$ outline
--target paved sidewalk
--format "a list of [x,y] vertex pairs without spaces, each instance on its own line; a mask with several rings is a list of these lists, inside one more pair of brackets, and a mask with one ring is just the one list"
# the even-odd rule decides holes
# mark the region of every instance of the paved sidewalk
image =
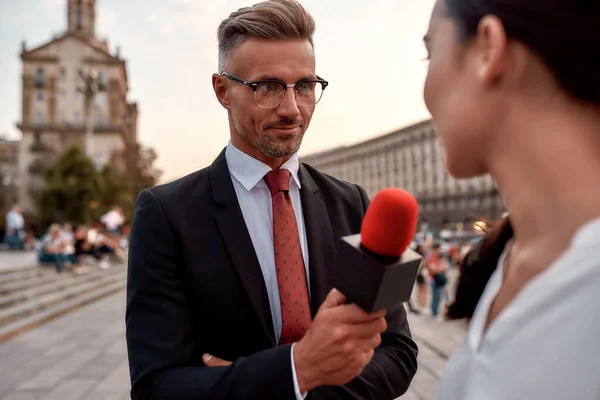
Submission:
[[129,399],[129,377],[124,336],[124,326],[125,292],[123,291],[49,323],[0,345],[0,400],[122,400]]
[[[15,338],[0,345],[0,400],[128,400],[130,386],[124,332],[125,292],[122,291]],[[461,342],[465,328],[464,324],[439,322],[431,318],[410,315],[409,318],[414,337],[419,346],[419,369],[408,393],[399,399],[406,400],[437,400],[437,383],[447,358]]]
[[438,383],[447,360],[460,345],[465,335],[467,326],[464,322],[441,322],[427,316],[416,316],[409,314],[409,322],[413,337],[419,348],[418,362],[419,366],[417,373],[413,380],[409,391],[398,399],[405,400],[433,400],[438,398]]

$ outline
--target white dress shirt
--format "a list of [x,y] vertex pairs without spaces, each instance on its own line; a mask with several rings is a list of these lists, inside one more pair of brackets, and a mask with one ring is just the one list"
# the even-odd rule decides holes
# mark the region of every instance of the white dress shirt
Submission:
[[24,218],[22,214],[18,213],[13,210],[12,210],[7,213],[6,220],[6,225],[7,229],[20,230],[24,229]]
[[[239,204],[262,272],[268,295],[275,337],[278,343],[282,328],[282,321],[278,282],[276,272],[273,235],[272,198],[264,177],[272,168],[239,150],[229,141],[225,156]],[[310,294],[307,241],[300,197],[300,190],[301,186],[298,174],[300,164],[298,156],[296,154],[280,167],[289,170],[291,174],[289,191],[296,217],[302,252]],[[294,363],[292,345],[291,361],[294,384],[297,399],[303,399],[307,394],[300,394]]]
[[488,283],[474,314],[464,343],[448,362],[440,384],[440,400],[600,400],[600,308],[597,303],[600,290],[600,217],[582,227],[574,237],[569,248],[548,268],[530,281],[496,318],[484,333],[484,328],[491,305],[502,285],[503,279],[503,266],[508,247],[500,259],[498,267]]

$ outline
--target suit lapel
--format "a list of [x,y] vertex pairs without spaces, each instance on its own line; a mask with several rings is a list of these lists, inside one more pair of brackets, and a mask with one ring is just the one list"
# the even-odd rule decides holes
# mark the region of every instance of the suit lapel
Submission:
[[276,342],[274,336],[272,321],[268,296],[261,269],[237,199],[225,157],[224,150],[210,167],[210,177],[213,199],[216,205],[216,220],[227,247],[235,268],[264,328],[265,332],[275,347]]
[[302,187],[300,192],[308,245],[311,294],[311,313],[314,318],[321,303],[323,302],[329,290],[329,284],[328,273],[334,260],[335,244],[325,202],[319,195],[319,189],[310,175],[301,163],[299,171],[299,177]]

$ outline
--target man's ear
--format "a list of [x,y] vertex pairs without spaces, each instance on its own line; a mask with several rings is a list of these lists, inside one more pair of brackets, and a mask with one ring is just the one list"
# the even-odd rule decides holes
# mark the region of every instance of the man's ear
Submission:
[[226,78],[220,75],[215,73],[212,77],[212,82],[214,91],[216,96],[218,100],[225,109],[230,109],[229,91],[226,84]]

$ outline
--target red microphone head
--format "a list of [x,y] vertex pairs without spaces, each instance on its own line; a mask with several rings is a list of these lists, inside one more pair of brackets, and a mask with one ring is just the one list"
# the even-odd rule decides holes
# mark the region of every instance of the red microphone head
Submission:
[[408,192],[393,188],[386,188],[376,194],[366,212],[361,226],[361,244],[370,251],[378,255],[392,257],[400,257],[412,241],[416,231],[418,216],[418,204],[415,198]]

